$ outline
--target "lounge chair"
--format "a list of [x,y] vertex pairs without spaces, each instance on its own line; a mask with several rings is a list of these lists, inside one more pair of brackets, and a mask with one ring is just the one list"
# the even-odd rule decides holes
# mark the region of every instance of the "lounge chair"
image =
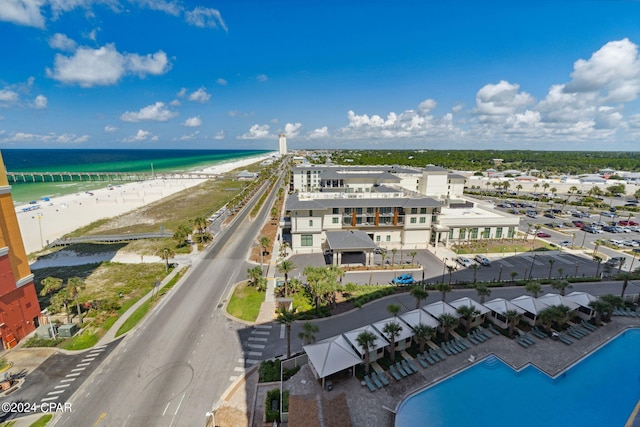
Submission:
[[406,359],[406,364],[410,365],[409,366],[413,371],[414,372],[418,372],[418,368],[417,367],[413,362],[411,359]]
[[536,330],[535,328],[531,330],[531,333],[536,337],[540,339],[543,339],[547,336],[541,332],[537,329]]
[[574,325],[569,328],[580,336],[584,337],[588,335],[588,331],[584,330],[584,329],[577,326],[578,325]]
[[560,334],[558,338],[559,338],[560,341],[568,345],[570,345],[574,342],[572,340],[567,337],[563,334]]
[[440,347],[446,354],[450,356],[453,355],[453,354],[450,349],[446,346],[445,347],[445,343],[442,343]]
[[566,332],[567,333],[574,338],[578,339],[582,339],[583,337],[581,334],[577,333],[571,329],[567,329]]
[[500,335],[500,332],[494,328],[496,327],[492,326],[494,325],[490,323],[488,326],[488,329],[493,333],[496,335]]
[[467,349],[465,347],[460,345],[456,340],[452,340],[448,342],[449,346],[454,348],[459,351],[457,352],[460,353]]
[[485,329],[482,326],[478,326],[478,329],[486,338],[491,339],[492,337],[492,335]]
[[427,367],[428,369],[428,365],[427,363],[421,354],[418,354],[416,358],[422,367],[426,369]]
[[598,328],[594,325],[585,320],[584,319],[581,323],[583,327],[593,332],[594,331]]
[[434,365],[439,359],[437,360],[433,358],[431,354],[427,351],[424,351],[422,354],[423,357],[429,364]]
[[427,350],[430,356],[437,362],[438,362],[445,359],[443,358],[441,358],[439,354],[434,350],[430,348]]
[[521,337],[523,341],[524,341],[530,345],[534,345],[536,342],[536,341],[525,333],[522,337]]
[[472,344],[477,345],[481,342],[475,338],[472,333],[469,333],[467,336],[467,338]]
[[379,374],[374,370],[371,375],[371,376],[374,381],[374,383],[377,378],[383,386],[388,386],[389,384],[389,382],[385,375],[383,373]]
[[364,378],[365,382],[367,386],[371,392],[375,392],[377,390],[376,388],[371,381],[371,380],[368,375],[365,375]]
[[383,384],[379,379],[377,375],[373,375],[375,374],[375,370],[374,372],[373,369],[370,375],[370,378],[377,388],[379,388],[379,389],[383,387]]
[[483,342],[487,340],[487,338],[485,337],[476,330],[471,333],[474,338],[480,342]]
[[402,377],[406,377],[410,374],[413,372],[407,372],[404,368],[400,363],[401,362],[396,362],[395,367],[402,376]]
[[403,378],[402,377],[396,369],[394,365],[389,366],[389,370],[391,374],[395,380],[399,381]]
[[638,317],[638,314],[633,310],[627,307],[625,310],[628,314],[630,316],[634,317]]
[[456,339],[456,343],[460,346],[464,348],[465,350],[471,348],[471,346],[465,339],[461,338],[460,339]]
[[451,352],[453,354],[457,354],[461,352],[457,349],[458,348],[452,346],[450,342],[443,342],[442,345],[443,348],[448,348]]
[[529,346],[529,344],[525,342],[520,338],[522,337],[516,336],[515,339],[516,342],[520,345],[525,348],[528,348]]
[[582,327],[584,326],[579,325],[575,325],[574,329],[578,331],[587,335],[591,332],[589,329]]
[[440,348],[436,348],[438,349],[433,349],[434,352],[439,356],[441,360],[445,360],[447,356],[445,354]]

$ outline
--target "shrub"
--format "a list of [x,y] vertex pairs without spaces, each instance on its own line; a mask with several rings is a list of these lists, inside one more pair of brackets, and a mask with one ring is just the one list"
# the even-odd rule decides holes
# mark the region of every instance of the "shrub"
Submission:
[[272,382],[280,380],[280,359],[274,360],[269,360],[261,362],[259,370],[259,382]]
[[[265,410],[266,422],[270,423],[274,421],[280,422],[280,389],[274,389],[267,392],[267,396],[265,402]],[[278,409],[272,409],[276,407]]]
[[286,381],[293,376],[300,370],[300,366],[297,366],[291,369],[283,369],[283,381]]
[[34,347],[55,347],[64,340],[56,337],[56,339],[42,338],[35,336],[33,336],[26,341],[22,346],[27,348]]

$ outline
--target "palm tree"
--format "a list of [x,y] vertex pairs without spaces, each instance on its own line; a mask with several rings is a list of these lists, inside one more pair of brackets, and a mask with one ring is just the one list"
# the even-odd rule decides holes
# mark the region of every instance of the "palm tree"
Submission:
[[452,279],[452,273],[457,269],[456,266],[452,265],[446,265],[446,268],[448,272],[449,281],[448,283],[450,286]]
[[515,271],[511,271],[513,272],[510,272],[511,280],[514,284],[515,282],[515,278],[518,274],[519,273]]
[[539,183],[535,183],[533,186],[534,190],[538,191],[537,190],[540,186],[540,184]]
[[548,260],[549,264],[549,268],[548,279],[551,279],[552,271],[554,263],[555,265],[555,260],[552,258],[551,258]]
[[521,184],[517,184],[515,188],[517,189],[517,195],[519,196],[520,191],[524,188],[523,187]]
[[362,331],[356,338],[357,343],[362,349],[364,353],[365,371],[365,375],[369,373],[369,363],[370,358],[369,354],[374,345],[377,340],[377,336],[371,332],[367,331]]
[[402,330],[402,326],[398,323],[393,321],[386,324],[383,329],[383,332],[390,341],[390,358],[392,363],[395,362],[395,353],[396,339]]
[[177,242],[180,247],[184,246],[188,237],[192,230],[191,230],[190,226],[189,226],[185,224],[180,224],[182,225],[179,225],[174,233],[173,238]]
[[610,305],[604,301],[600,299],[589,302],[589,307],[594,310],[596,315],[595,320],[596,326],[601,326],[601,321],[602,315],[607,312],[611,312],[612,309]]
[[593,255],[593,257],[592,258],[595,263],[597,263],[596,277],[600,276],[599,275],[601,263],[603,262],[603,258],[597,255]]
[[385,268],[386,270],[385,260],[387,256],[386,252],[385,251],[381,251],[380,255],[381,257],[381,262],[384,270]]
[[553,198],[555,198],[557,191],[558,191],[557,188],[553,187],[551,187],[549,191],[552,193]]
[[193,220],[193,224],[199,234],[202,234],[206,228],[208,224],[208,222],[206,218],[202,217],[198,217]]
[[452,288],[450,284],[440,283],[435,286],[436,290],[440,291],[442,295],[442,300],[444,303],[446,296],[447,292],[451,292]]
[[420,286],[415,286],[411,289],[410,293],[416,300],[416,307],[414,308],[418,309],[420,306],[421,301],[426,299],[429,295],[428,291],[427,291]]
[[259,244],[261,248],[261,254],[260,252],[261,258],[261,267],[263,264],[263,257],[269,246],[271,242],[268,236],[262,236],[259,240]]
[[76,277],[72,277],[67,280],[67,288],[70,296],[76,303],[76,308],[78,313],[79,319],[79,326],[81,326],[83,322],[82,312],[79,301],[79,296],[80,290],[85,289],[85,284],[82,278]]
[[161,249],[156,253],[160,256],[161,259],[165,261],[165,268],[168,273],[169,263],[169,259],[173,258],[175,256],[175,252],[170,248],[166,247]]
[[611,316],[612,310],[613,308],[622,306],[624,302],[623,298],[620,297],[615,295],[610,294],[606,294],[601,296],[600,295],[599,299],[609,305],[609,310],[607,310],[607,321],[611,321]]
[[248,269],[247,274],[250,285],[255,286],[257,286],[258,282],[258,280],[262,275],[262,269],[260,266],[256,266],[256,267]]
[[630,280],[635,278],[635,274],[628,272],[624,272],[615,276],[615,279],[623,281],[621,293],[620,297],[623,298],[629,282]]
[[477,280],[477,273],[480,268],[481,270],[481,266],[478,264],[473,264],[470,266],[473,270],[473,284],[476,284]]
[[306,276],[309,287],[309,292],[314,300],[316,309],[316,316],[318,315],[319,309],[320,299],[324,289],[325,273],[325,269],[322,267],[317,267],[308,265],[304,268],[303,273]]
[[416,256],[417,256],[417,251],[413,250],[415,251],[408,252],[410,253],[408,254],[411,258],[411,264],[414,265],[414,261]]
[[514,310],[508,310],[504,313],[504,317],[505,317],[508,324],[509,330],[509,336],[513,338],[515,328],[516,326],[519,322],[522,316],[518,311]]
[[397,248],[393,248],[391,249],[392,255],[392,259],[391,264],[394,265],[395,265],[395,256],[398,250]]
[[552,306],[545,309],[541,310],[538,315],[538,319],[545,328],[549,334],[554,323],[559,323],[559,319],[558,312],[555,306]]
[[473,317],[480,313],[475,307],[469,305],[463,305],[457,308],[457,312],[465,321],[466,324],[465,327],[467,334],[470,330]]
[[287,340],[287,359],[291,358],[291,325],[298,319],[298,315],[293,308],[290,310],[284,309],[280,310],[276,320],[277,322],[285,325],[285,328]]
[[419,350],[421,354],[424,351],[425,345],[431,338],[434,333],[434,328],[430,327],[425,324],[420,322],[414,328],[414,339],[419,345]]
[[550,184],[546,183],[545,182],[542,186],[545,191],[550,187]]
[[488,286],[483,284],[480,284],[475,286],[477,293],[480,298],[480,304],[484,304],[485,300],[485,296],[486,297],[491,295],[491,290]]
[[305,322],[302,326],[302,331],[297,335],[304,343],[306,345],[310,344],[316,341],[315,333],[319,332],[319,327],[311,322]]
[[447,313],[443,313],[438,319],[443,330],[444,336],[445,341],[449,339],[450,330],[458,323],[458,319],[454,316]]
[[397,317],[397,316],[401,309],[401,305],[399,304],[388,304],[386,308],[387,310],[392,316]]
[[292,271],[298,267],[290,260],[283,260],[277,267],[279,272],[283,274],[284,276],[284,283],[285,287],[284,292],[284,297],[287,298],[288,296],[288,274]]
[[530,293],[531,293],[534,298],[537,298],[540,293],[542,292],[542,288],[540,283],[536,281],[529,281],[525,286],[525,290]]
[[71,321],[69,307],[69,303],[72,299],[67,288],[62,288],[54,295],[50,299],[50,304],[58,308],[63,307],[65,311],[66,315],[66,323],[70,325]]
[[571,288],[573,286],[566,280],[555,280],[551,282],[551,286],[552,288],[560,291],[560,296],[565,296],[565,291],[567,288]]
[[63,280],[59,278],[49,276],[41,280],[41,284],[43,287],[40,293],[41,297],[59,290],[62,288]]

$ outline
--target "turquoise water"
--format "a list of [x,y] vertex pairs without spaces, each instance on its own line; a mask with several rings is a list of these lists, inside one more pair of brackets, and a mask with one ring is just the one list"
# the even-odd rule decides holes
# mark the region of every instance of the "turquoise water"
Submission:
[[[103,150],[76,149],[62,150],[30,150],[2,149],[2,155],[7,171],[12,172],[29,171],[61,172],[65,171],[98,172],[150,172],[152,167],[155,172],[188,171],[221,163],[264,154],[269,151],[263,150]],[[12,195],[15,203],[19,204],[45,197],[53,197],[106,187],[106,182],[77,182],[49,183],[12,183]]]
[[536,427],[541,426],[624,426],[640,397],[640,328],[625,332],[557,378],[552,379],[532,365],[517,373],[493,355],[472,367],[408,398],[400,406],[394,423],[398,427],[427,426],[431,427],[502,426]]

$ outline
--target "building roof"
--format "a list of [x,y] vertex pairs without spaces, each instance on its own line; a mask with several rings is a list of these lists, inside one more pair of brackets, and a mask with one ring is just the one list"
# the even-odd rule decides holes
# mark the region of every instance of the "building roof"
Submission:
[[469,179],[465,176],[457,173],[450,173],[447,175],[448,179],[461,179],[465,180]]
[[550,306],[558,306],[563,305],[568,307],[572,310],[578,309],[579,305],[571,300],[558,294],[549,293],[537,298],[537,299]]
[[453,307],[445,302],[440,301],[421,307],[426,311],[435,318],[437,319],[443,314],[449,314],[457,318],[461,317],[457,312],[456,308]]
[[376,329],[372,325],[368,325],[363,327],[357,328],[347,332],[343,333],[344,337],[349,341],[357,353],[359,353],[362,357],[363,353],[363,349],[359,346],[357,342],[357,338],[359,334],[365,331],[370,332],[376,336],[377,338],[371,351],[377,351],[378,349],[386,347],[389,343],[387,339]]
[[401,179],[391,173],[384,171],[361,171],[363,172],[348,171],[337,169],[326,169],[321,171],[320,175],[320,179],[324,180],[351,179],[369,179],[375,181],[396,182],[400,182]]
[[323,170],[345,171],[360,172],[379,172],[400,173],[415,174],[420,172],[412,168],[402,167],[397,165],[367,166],[356,166],[334,165],[298,165],[293,168],[294,172],[298,170]]
[[[360,198],[349,198],[350,195],[356,195],[359,193],[337,193],[342,196],[338,198],[316,198],[316,199],[304,197],[301,199],[299,194],[294,193],[288,196],[286,204],[286,210],[307,210],[305,209],[316,210],[327,209],[337,207],[349,207],[353,208],[360,207],[439,207],[443,205],[433,198],[427,197],[394,197],[378,198],[374,197]],[[366,195],[371,193],[362,193]]]
[[429,172],[447,172],[448,174],[448,170],[444,168],[438,166],[432,165],[428,165],[422,170]]
[[590,294],[585,292],[573,292],[565,296],[565,298],[583,307],[591,308],[589,305],[589,303],[597,300],[597,298]]
[[468,297],[464,297],[450,302],[448,303],[457,310],[460,306],[469,306],[473,307],[477,311],[478,311],[480,315],[484,315],[490,311],[488,308],[481,304]]
[[510,310],[514,310],[522,315],[525,311],[523,309],[502,298],[497,298],[483,304],[492,311],[503,315]]
[[430,327],[434,328],[439,326],[439,322],[432,316],[422,309],[416,309],[405,313],[398,316],[402,321],[412,328],[415,328],[420,322]]
[[372,250],[378,246],[376,245],[366,232],[359,230],[351,230],[347,231],[326,231],[326,241],[329,248],[333,250],[344,251],[361,251]]
[[387,336],[384,332],[385,326],[389,323],[394,322],[400,325],[402,329],[396,338],[396,343],[404,340],[407,338],[411,338],[414,334],[411,328],[406,326],[403,322],[396,318],[392,317],[378,322],[373,323],[372,326],[379,331],[383,335]]
[[549,307],[549,305],[531,296],[523,295],[513,299],[510,302],[528,312],[537,316],[541,311]]
[[349,341],[341,335],[338,335],[319,342],[303,346],[304,350],[308,356],[311,363],[319,378],[324,378],[332,374],[361,363],[361,358],[353,349]]

